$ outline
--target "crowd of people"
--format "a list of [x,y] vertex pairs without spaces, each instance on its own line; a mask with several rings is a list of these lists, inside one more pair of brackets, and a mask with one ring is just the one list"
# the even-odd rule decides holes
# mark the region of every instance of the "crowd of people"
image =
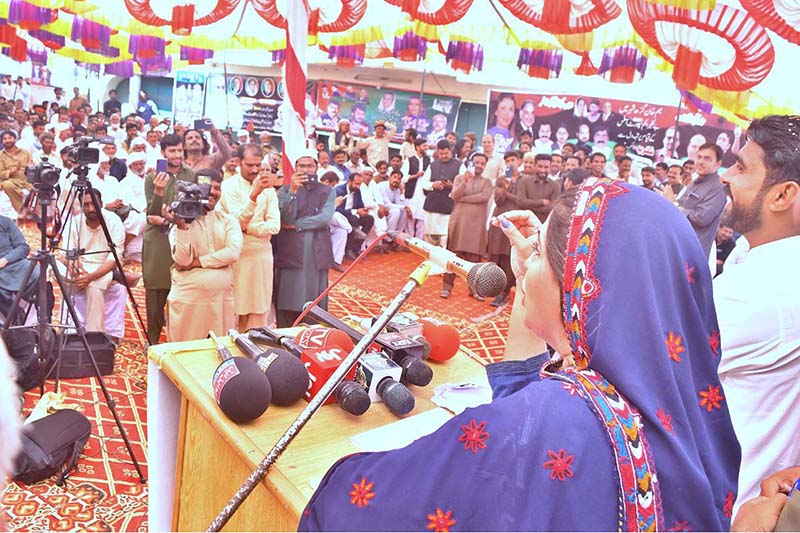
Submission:
[[[671,499],[651,485],[640,489],[663,504],[671,521],[693,520],[695,529],[719,529],[744,502],[758,495],[759,480],[799,463],[796,410],[800,336],[794,327],[797,293],[772,269],[797,253],[800,178],[796,168],[800,118],[772,116],[754,123],[730,170],[719,176],[725,154],[717,143],[702,142],[683,165],[660,163],[642,169],[640,182],[630,177],[631,159],[622,143],[605,152],[567,142],[545,151],[523,140],[497,150],[495,135],[445,133],[432,144],[413,127],[403,127],[404,142],[397,152],[389,145],[398,125],[376,120],[372,135],[358,137],[344,119],[292,163],[293,174],[283,176],[282,155],[267,132],[195,129],[159,116],[143,92],[137,112],[122,117],[115,91],[97,113],[76,88],[69,103],[57,89],[53,104],[26,106],[25,99],[1,97],[0,208],[17,221],[43,216],[30,201],[26,166],[44,162],[62,170],[57,193],[62,207],[74,215],[67,238],[83,253],[60,257],[89,331],[116,331],[124,316],[122,281],[109,247],[113,244],[127,261],[142,262],[149,342],[178,341],[205,338],[209,331],[292,325],[304,306],[327,289],[329,269],[341,271],[370,245],[379,255],[407,251],[386,236],[401,231],[448,249],[468,261],[494,260],[507,274],[508,284],[490,305],[506,306],[516,286],[507,354],[520,358],[552,348],[563,357],[548,371],[559,384],[553,390],[541,385],[526,365],[523,384],[510,368],[493,373],[496,400],[484,415],[505,432],[521,431],[512,422],[520,400],[547,404],[555,394],[612,394],[603,383],[574,379],[575,370],[592,369],[589,352],[645,419],[652,439],[663,485],[675,491],[688,475],[697,488],[692,498]],[[594,193],[610,202],[597,266],[599,278],[580,281],[571,258],[586,251],[575,232],[600,226],[585,202]],[[74,142],[89,135],[100,147],[99,162],[89,165],[88,180],[98,202],[87,196],[71,204],[69,171],[76,169]],[[302,528],[354,529],[348,514],[328,510],[327,496],[339,478],[328,480],[304,516]],[[598,297],[600,282],[622,288],[603,292],[596,311],[608,332],[586,344],[586,315],[564,324],[574,309],[558,310],[587,290],[586,301]],[[581,530],[586,523],[553,519],[553,505],[510,507],[508,517],[526,515],[530,529],[553,527]],[[0,304],[21,288],[12,284],[26,255],[18,252],[0,259]],[[546,474],[528,484],[537,487],[572,476],[571,463],[553,451]],[[656,369],[673,378],[671,391],[651,401],[643,379]],[[558,448],[555,435],[579,446],[556,425],[537,422],[543,446]],[[2,251],[24,242],[15,223],[0,223]],[[592,528],[618,528],[619,515],[604,506]],[[388,461],[425,463],[413,446],[386,457]],[[682,385],[684,379],[705,383],[699,407]],[[586,463],[611,464],[603,449],[582,449]],[[475,467],[447,461],[429,465],[434,470],[472,472]],[[670,366],[688,356],[710,359],[693,370]],[[577,484],[614,499],[613,491],[597,491],[595,477],[576,477]],[[618,357],[638,341],[640,367]],[[450,298],[456,278],[446,273],[439,296]],[[572,415],[596,431],[584,408],[572,406]],[[382,517],[411,530],[418,526],[390,512]],[[429,495],[409,488],[397,487],[421,505]],[[381,464],[366,463],[355,470],[380,476]],[[474,527],[509,528],[501,521],[471,522]],[[517,453],[518,446],[486,456],[491,461]],[[343,484],[358,482],[348,478],[350,460],[338,469]],[[640,321],[642,334],[626,343],[633,321]],[[452,500],[461,510],[480,503],[468,499]],[[664,336],[672,328],[657,350],[647,335]],[[660,463],[669,449],[682,458]],[[452,422],[436,435],[460,431]],[[711,289],[711,276],[722,273],[712,295]],[[651,280],[634,287],[634,277]],[[631,375],[613,369],[631,366]],[[549,355],[536,364],[536,376]]]

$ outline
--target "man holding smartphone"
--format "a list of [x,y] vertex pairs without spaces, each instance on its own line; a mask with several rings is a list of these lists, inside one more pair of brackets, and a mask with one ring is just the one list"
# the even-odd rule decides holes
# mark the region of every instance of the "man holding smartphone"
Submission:
[[[221,172],[225,163],[231,156],[232,151],[225,138],[209,118],[195,121],[195,128],[187,130],[184,135],[185,164],[197,172],[202,169],[211,168]],[[211,155],[211,146],[204,136],[203,131],[209,131],[216,150]]]
[[223,182],[220,209],[237,219],[243,234],[243,244],[239,261],[234,264],[233,279],[234,305],[240,331],[269,326],[268,317],[272,299],[273,277],[273,256],[271,238],[280,231],[280,214],[277,195],[275,191],[273,175],[261,172],[263,153],[262,147],[253,143],[239,146],[240,173]]
[[169,224],[174,220],[166,208],[174,201],[177,190],[176,181],[195,182],[197,173],[183,163],[184,159],[183,139],[175,135],[165,135],[160,144],[165,170],[148,174],[144,184],[147,203],[147,224],[145,228],[142,256],[142,269],[146,295],[147,334],[149,343],[153,345],[158,344],[162,329],[165,324],[164,310],[171,287],[170,269],[173,264],[168,236]]

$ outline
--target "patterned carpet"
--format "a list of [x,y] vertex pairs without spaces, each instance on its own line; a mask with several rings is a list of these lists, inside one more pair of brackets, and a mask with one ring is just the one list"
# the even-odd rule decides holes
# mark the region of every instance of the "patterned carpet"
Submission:
[[[53,479],[29,486],[13,483],[0,495],[0,511],[11,529],[19,531],[147,531],[147,486],[140,483],[96,380],[92,378],[62,380],[61,390],[67,393],[67,404],[76,404],[92,423],[92,435],[76,470],[63,488],[56,486]],[[462,345],[484,361],[490,362],[502,355],[509,314],[508,307],[495,316],[486,316],[497,311],[486,302],[478,302],[468,296],[465,283],[458,280],[450,299],[440,299],[441,279],[433,276],[425,285],[416,291],[404,309],[422,316],[432,316],[453,324],[462,331]],[[401,288],[421,259],[410,253],[395,252],[387,255],[372,254],[358,265],[331,293],[330,310],[335,315],[371,316],[377,314]],[[147,362],[138,325],[132,317],[132,308],[129,302],[126,317],[126,337],[119,346],[113,374],[104,378],[140,464],[147,476],[146,426],[146,386]],[[25,394],[24,414],[28,414],[39,398],[38,389]],[[144,316],[144,289],[140,285],[132,290]],[[34,228],[26,228],[24,232],[29,242],[36,243],[39,235]],[[53,391],[53,381],[47,381],[47,390]],[[331,271],[331,282],[340,275]]]

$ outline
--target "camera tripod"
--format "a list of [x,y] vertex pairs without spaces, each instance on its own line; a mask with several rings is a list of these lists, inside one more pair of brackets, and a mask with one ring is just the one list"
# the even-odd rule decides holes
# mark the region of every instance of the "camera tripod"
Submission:
[[[16,294],[2,330],[4,334],[10,330],[31,327],[23,325],[12,326],[17,315],[21,310],[21,300],[32,278],[34,269],[38,267],[39,271],[36,302],[38,339],[36,348],[40,366],[40,394],[44,393],[45,372],[47,371],[48,348],[47,343],[48,328],[52,327],[67,328],[74,328],[81,339],[107,404],[137,472],[141,483],[145,483],[146,479],[136,458],[126,432],[116,410],[116,402],[112,399],[104,382],[86,335],[86,331],[79,318],[63,277],[59,271],[54,254],[47,249],[47,210],[52,201],[53,191],[52,187],[38,187],[37,201],[42,213],[39,223],[41,238],[41,247],[30,259],[20,289]],[[47,312],[47,279],[48,266],[61,291],[63,303],[67,306],[68,312],[74,326],[67,326],[49,323],[51,318]],[[62,343],[58,341],[57,358],[55,364],[56,375],[55,380],[55,391],[58,392],[61,363],[61,351]],[[99,214],[97,198],[89,186],[89,192]],[[88,168],[83,167],[81,173],[88,173]],[[104,225],[107,238],[108,233]]]

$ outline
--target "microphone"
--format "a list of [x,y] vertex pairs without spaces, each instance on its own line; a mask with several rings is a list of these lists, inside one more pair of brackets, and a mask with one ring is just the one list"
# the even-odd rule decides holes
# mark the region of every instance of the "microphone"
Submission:
[[[392,332],[378,334],[370,351],[384,351],[389,358],[400,366],[402,370],[400,382],[419,386],[426,386],[431,382],[433,375],[432,369],[421,360],[424,352],[423,345],[398,333]],[[364,335],[318,306],[314,306],[308,312],[306,316],[329,325],[344,332],[354,341],[360,341]]]
[[430,359],[440,362],[448,360],[454,356],[458,351],[460,347],[460,335],[458,330],[454,326],[434,318],[423,318],[419,320],[423,326],[423,335],[429,341],[431,346]]
[[407,247],[417,254],[430,261],[447,272],[453,273],[466,281],[471,291],[483,297],[495,297],[504,291],[506,286],[506,275],[499,266],[491,262],[473,263],[460,258],[452,252],[401,232],[394,237],[397,243]]
[[295,337],[295,341],[301,348],[317,348],[329,346],[338,346],[348,354],[353,350],[354,346],[353,340],[343,331],[332,328],[317,326],[312,326],[301,330]]
[[234,357],[228,348],[223,345],[217,338],[214,333],[210,331],[210,335],[222,360],[215,371],[212,380],[212,387],[215,399],[222,412],[230,419],[237,423],[243,423],[251,421],[262,415],[268,407],[272,396],[270,384],[266,376],[253,360],[242,357]]
[[272,403],[282,406],[290,406],[302,398],[309,385],[309,379],[307,371],[301,361],[286,350],[271,348],[263,351],[246,336],[231,328],[228,333],[234,340],[236,344],[265,374],[269,380],[272,392]]
[[402,373],[402,368],[396,363],[380,352],[372,352],[363,355],[360,360],[360,368],[364,375],[371,401],[382,401],[393,414],[400,416],[409,413],[415,407],[415,398],[408,389],[398,381]]
[[[288,336],[281,335],[267,328],[256,328],[248,332],[249,339],[262,344],[279,344],[300,361],[303,366],[308,382],[308,386],[302,397],[308,402],[317,394],[324,384],[348,354],[338,346],[321,346],[314,348],[303,348]],[[337,387],[332,395],[326,400],[325,405],[336,402],[345,411],[354,415],[362,415],[369,409],[371,402],[370,398],[365,387],[353,381],[355,371],[355,367]]]

